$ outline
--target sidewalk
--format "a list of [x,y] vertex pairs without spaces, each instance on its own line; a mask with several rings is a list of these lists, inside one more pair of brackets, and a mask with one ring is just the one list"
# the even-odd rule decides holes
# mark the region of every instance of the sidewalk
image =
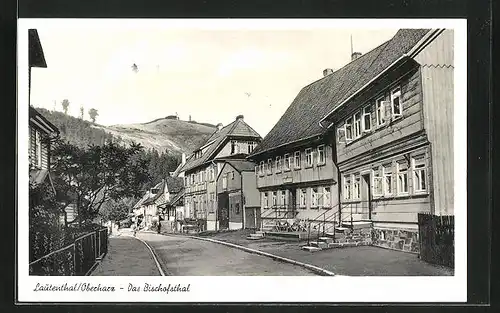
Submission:
[[385,249],[373,246],[364,246],[345,248],[330,249],[316,252],[308,252],[301,249],[305,242],[299,242],[283,241],[275,239],[247,240],[246,236],[254,231],[244,230],[242,231],[235,231],[207,234],[199,237],[209,238],[235,244],[276,255],[282,257],[313,265],[335,273],[339,275],[356,276],[450,276],[454,275],[454,270],[446,267],[430,264],[419,259],[417,255],[403,252]]
[[109,238],[109,245],[107,254],[102,261],[96,268],[90,276],[158,276],[160,274],[149,250],[140,240],[127,236],[113,236]]

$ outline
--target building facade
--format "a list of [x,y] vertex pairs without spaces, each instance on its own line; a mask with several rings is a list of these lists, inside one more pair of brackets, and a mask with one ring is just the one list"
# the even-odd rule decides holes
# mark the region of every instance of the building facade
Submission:
[[392,40],[383,45],[379,58],[386,58],[378,64],[381,71],[373,73],[369,80],[326,115],[322,123],[331,125],[337,135],[336,146],[336,159],[341,179],[340,200],[342,204],[341,215],[350,215],[355,220],[365,220],[373,222],[375,244],[407,251],[418,252],[418,213],[453,215],[453,30],[400,30]]
[[218,202],[217,179],[221,170],[224,165],[221,159],[227,158],[244,160],[247,155],[252,152],[256,145],[260,142],[261,138],[259,134],[244,122],[243,115],[238,115],[236,120],[224,127],[219,123],[217,131],[212,134],[202,146],[194,151],[189,157],[184,165],[179,171],[184,177],[185,184],[185,194],[184,199],[186,208],[191,213],[193,218],[199,220],[204,230],[216,230],[221,229],[218,217]]

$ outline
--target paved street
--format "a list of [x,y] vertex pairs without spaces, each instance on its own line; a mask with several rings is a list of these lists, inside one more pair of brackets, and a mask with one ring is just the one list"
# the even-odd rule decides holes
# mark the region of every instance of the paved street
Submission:
[[262,276],[266,275],[273,276],[294,276],[315,275],[315,274],[301,267],[286,263],[279,262],[267,257],[245,252],[241,250],[214,243],[183,237],[166,236],[149,233],[139,233],[138,237],[148,242],[156,252],[162,265],[167,275],[180,276],[249,276],[258,275]]
[[132,237],[124,236],[118,237],[109,237],[109,244],[108,253],[103,260],[92,273],[92,276],[153,276],[160,275],[159,271],[148,248],[140,241]]

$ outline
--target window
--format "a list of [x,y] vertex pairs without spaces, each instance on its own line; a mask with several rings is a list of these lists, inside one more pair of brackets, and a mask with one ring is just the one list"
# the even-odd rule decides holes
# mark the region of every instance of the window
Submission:
[[295,152],[294,163],[294,168],[296,169],[300,169],[301,167],[301,155],[300,151],[296,151],[298,152]]
[[318,188],[312,188],[311,191],[311,207],[318,207]]
[[277,156],[276,158],[276,162],[275,166],[276,170],[277,173],[281,172],[281,166],[282,168],[281,161],[281,156]]
[[311,167],[313,164],[312,154],[312,150],[311,148],[307,148],[305,151],[306,161],[306,165],[307,167]]
[[290,170],[291,164],[290,156],[289,154],[285,154],[284,157],[284,170],[286,171]]
[[352,198],[351,195],[351,175],[345,175],[344,178],[344,199],[346,199],[347,200]]
[[427,186],[426,167],[424,154],[420,156],[416,157],[413,158],[413,173],[414,179],[413,183],[415,192],[424,192],[427,190]]
[[346,120],[345,125],[345,136],[346,140],[351,140],[353,139],[352,132],[352,119],[350,118]]
[[270,175],[272,174],[272,160],[270,159],[268,159],[267,164],[267,174]]
[[234,180],[235,174],[233,170],[231,173],[231,179]]
[[41,168],[42,164],[42,151],[41,134],[39,131],[35,131],[35,154],[36,166],[40,168]]
[[232,140],[231,143],[231,154],[237,154],[241,151],[239,151],[239,146],[237,141]]
[[319,145],[317,149],[318,153],[318,159],[317,161],[318,165],[326,164],[325,163],[325,146],[323,145]]
[[373,168],[373,195],[377,196],[381,196],[383,194],[382,179],[381,167],[377,167]]
[[372,106],[370,105],[363,109],[362,120],[362,127],[364,132],[367,132],[371,130],[372,118]]
[[247,146],[248,152],[248,154],[252,153],[253,149],[254,151],[255,146],[255,142],[248,142]]
[[222,187],[223,189],[227,189],[227,174],[224,174],[223,176],[222,183]]
[[360,199],[360,190],[361,178],[359,174],[355,174],[354,176],[353,189],[353,199]]
[[299,192],[299,205],[301,208],[305,208],[306,206],[306,189],[300,189]]
[[390,195],[393,193],[392,186],[392,164],[386,164],[388,165],[384,165],[383,169],[384,179],[384,194]]
[[359,112],[354,115],[354,138],[359,138],[361,135],[361,113]]
[[397,184],[397,193],[400,194],[407,194],[408,192],[408,166],[406,162],[407,161],[399,161],[397,164],[397,175],[398,179]]
[[324,196],[323,206],[328,208],[331,207],[331,198],[330,187],[324,187],[324,192],[323,190]]
[[260,162],[259,171],[259,175],[264,175],[265,170],[264,169],[264,161],[262,161]]
[[240,203],[235,203],[235,214],[240,214]]
[[398,117],[402,115],[401,98],[401,89],[400,87],[396,87],[391,93],[391,103],[392,113],[393,117]]
[[278,192],[274,191],[272,193],[272,206],[275,207],[277,206],[277,193]]
[[385,123],[385,102],[383,97],[376,100],[376,116],[377,126],[379,126]]
[[284,190],[280,192],[281,196],[280,194],[280,202],[281,206],[286,206],[286,191]]
[[268,197],[267,192],[263,192],[262,195],[262,205],[264,208],[268,208]]

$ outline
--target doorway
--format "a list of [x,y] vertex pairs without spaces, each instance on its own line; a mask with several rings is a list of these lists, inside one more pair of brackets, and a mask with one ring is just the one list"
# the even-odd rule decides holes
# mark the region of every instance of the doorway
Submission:
[[218,208],[217,212],[218,214],[217,219],[219,223],[219,229],[228,229],[229,227],[229,193],[225,192],[223,193],[218,194]]
[[363,215],[363,219],[366,219],[371,220],[372,218],[372,204],[371,183],[370,174],[364,174],[363,176],[362,174],[361,193],[362,209]]

